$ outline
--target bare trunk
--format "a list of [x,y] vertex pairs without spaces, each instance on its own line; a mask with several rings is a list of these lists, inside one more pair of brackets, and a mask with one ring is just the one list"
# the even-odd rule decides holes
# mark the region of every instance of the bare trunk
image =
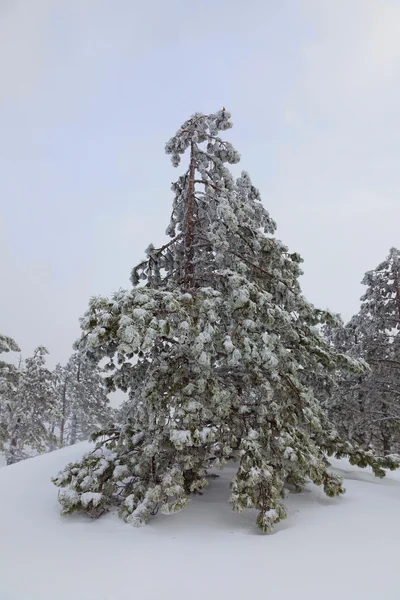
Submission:
[[6,464],[8,465],[13,464],[18,461],[17,452],[19,448],[19,438],[18,436],[20,424],[20,418],[18,417],[14,426],[13,429],[10,442],[10,447],[6,457]]
[[358,403],[360,414],[361,425],[360,430],[358,434],[358,441],[361,446],[364,447],[366,446],[366,442],[365,419],[365,413],[364,398],[365,394],[362,388],[363,382],[363,377],[360,375],[359,380]]
[[66,377],[63,388],[62,403],[62,415],[60,425],[60,437],[59,444],[60,448],[63,447],[64,443],[65,424],[66,416],[66,397],[67,383],[67,379]]
[[384,456],[389,455],[391,452],[391,442],[390,435],[386,432],[382,434],[383,452]]
[[[75,444],[77,440],[77,425],[78,427],[77,414],[76,407],[75,405],[72,415],[71,427],[70,442],[71,445]],[[77,371],[77,375],[76,379],[78,384],[80,382],[81,370],[81,363],[79,359]]]
[[185,263],[184,282],[186,287],[191,287],[193,284],[194,266],[193,261],[193,248],[194,226],[195,189],[195,165],[194,144],[192,141],[191,147],[189,171],[188,194],[186,215],[185,240]]
[[[381,435],[383,451],[383,455],[387,455],[391,453],[391,437],[390,426],[388,425],[389,421],[387,420],[382,420],[381,425]],[[387,419],[389,415],[388,414],[388,407],[385,401],[383,401],[381,406],[382,412],[383,417]]]
[[396,302],[399,318],[399,322],[400,320],[400,274],[397,270],[395,277],[396,295]]
[[70,441],[70,445],[72,445],[76,443],[77,439],[77,416],[75,410],[72,415],[71,426]]

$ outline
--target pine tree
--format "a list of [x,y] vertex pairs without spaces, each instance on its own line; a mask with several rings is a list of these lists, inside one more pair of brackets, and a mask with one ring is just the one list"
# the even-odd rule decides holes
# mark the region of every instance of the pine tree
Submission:
[[84,356],[77,352],[70,357],[66,367],[57,366],[53,373],[54,384],[57,392],[58,406],[56,422],[59,435],[59,447],[70,445],[89,438],[91,432],[97,427],[105,427],[110,420],[111,415],[105,382],[101,376],[99,368],[92,362],[87,361]]
[[[15,352],[20,352],[20,349],[14,340],[11,338],[2,334],[0,334],[0,354],[3,353],[12,351]],[[0,364],[2,368],[5,366],[5,362],[0,363]]]
[[[15,394],[18,387],[19,377],[20,373],[18,367],[11,363],[0,361],[0,450],[4,450],[4,445],[9,439],[9,426],[11,407],[14,401]],[[13,339],[4,335],[0,334],[0,354],[8,352],[20,352],[20,349]]]
[[55,400],[51,377],[51,372],[46,368],[45,357],[48,352],[43,346],[39,346],[31,357],[26,360],[20,369],[17,386],[13,392],[8,407],[8,418],[6,424],[8,439],[6,447],[6,458],[8,465],[28,457],[33,453],[41,453],[46,451],[51,440],[48,424],[52,418],[52,412],[55,407]]
[[354,440],[365,448],[371,446],[386,455],[400,450],[400,339],[399,335],[400,327],[400,251],[392,247],[387,258],[376,269],[365,274],[362,283],[368,287],[362,297],[360,310],[345,327],[333,333],[333,340],[337,347],[352,354],[356,359],[362,359],[369,364],[370,370],[366,373],[355,376],[344,375],[340,378],[337,392],[329,404],[332,415],[339,429],[350,440]]
[[230,116],[225,109],[212,115],[194,114],[165,146],[175,167],[188,150],[189,166],[172,186],[174,197],[171,220],[167,233],[172,239],[157,250],[152,244],[147,248],[147,258],[132,270],[132,290],[117,292],[111,299],[93,298],[82,322],[82,344],[89,359],[97,362],[107,357],[108,384],[130,392],[124,423],[96,434],[97,449],[69,466],[52,481],[62,489],[59,495],[64,514],[79,509],[97,516],[113,504],[119,504],[121,517],[138,526],[159,510],[167,514],[186,507],[190,494],[200,492],[207,484],[207,474],[212,467],[222,467],[228,459],[236,459],[239,468],[231,484],[231,502],[234,509],[258,508],[257,525],[267,533],[285,514],[286,482],[302,489],[309,478],[331,496],[344,492],[341,479],[327,470],[326,454],[349,455],[354,464],[372,465],[377,475],[384,475],[383,466],[395,466],[394,461],[378,459],[338,438],[313,391],[318,381],[328,382],[338,368],[361,369],[360,364],[329,346],[318,330],[325,323],[337,323],[330,313],[315,309],[302,295],[299,283],[301,259],[274,237],[275,224],[260,201],[260,195],[245,171],[235,180],[226,165],[239,162],[239,155],[230,143],[221,139],[217,133],[231,128]]

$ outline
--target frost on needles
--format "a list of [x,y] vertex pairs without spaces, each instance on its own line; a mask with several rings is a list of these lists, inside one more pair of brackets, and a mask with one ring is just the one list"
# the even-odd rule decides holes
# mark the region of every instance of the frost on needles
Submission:
[[190,495],[206,488],[209,469],[221,467],[229,460],[237,461],[237,472],[232,481],[230,501],[236,512],[250,507],[258,510],[257,524],[265,533],[286,516],[284,500],[291,486],[301,490],[310,478],[331,497],[345,492],[340,477],[327,471],[327,455],[349,456],[353,464],[371,465],[377,475],[384,476],[383,468],[396,466],[390,458],[379,458],[340,439],[318,401],[318,389],[327,388],[338,369],[363,370],[363,364],[330,347],[319,332],[324,324],[336,325],[335,316],[315,308],[302,295],[299,283],[301,259],[274,237],[275,227],[246,171],[235,180],[227,165],[239,162],[239,153],[218,135],[231,127],[230,114],[224,109],[212,115],[194,114],[165,146],[175,168],[188,156],[188,167],[172,186],[174,196],[171,220],[167,230],[170,241],[159,248],[148,246],[146,259],[131,271],[132,290],[116,292],[111,299],[93,298],[81,323],[83,334],[78,346],[96,363],[106,358],[109,388],[128,391],[129,399],[123,409],[123,422],[93,435],[97,447],[78,462],[67,466],[53,481],[61,488],[59,496],[63,514],[81,510],[95,516],[116,505],[125,521],[139,526],[160,510],[168,515],[187,507]]

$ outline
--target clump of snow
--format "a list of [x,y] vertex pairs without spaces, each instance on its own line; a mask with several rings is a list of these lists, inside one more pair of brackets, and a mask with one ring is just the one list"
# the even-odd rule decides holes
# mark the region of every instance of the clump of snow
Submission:
[[102,494],[100,493],[90,492],[86,492],[81,495],[81,499],[82,505],[85,507],[89,507],[87,506],[92,505],[93,507],[97,507],[100,503],[102,499]]
[[170,439],[173,444],[178,448],[180,448],[186,445],[190,445],[191,438],[191,434],[190,431],[186,430],[172,430],[170,433]]
[[[242,600],[246,598],[276,598],[280,600],[333,600],[337,598],[371,600],[398,600],[400,591],[398,571],[400,472],[390,473],[380,481],[369,471],[350,466],[347,461],[333,460],[334,471],[344,477],[347,495],[329,500],[320,488],[310,484],[304,493],[290,495],[287,501],[288,518],[277,525],[273,534],[268,536],[260,534],[255,525],[254,510],[234,513],[228,503],[229,483],[236,469],[230,464],[222,471],[220,479],[210,479],[203,496],[195,496],[186,510],[175,515],[158,514],[145,528],[134,529],[110,513],[97,520],[78,514],[61,518],[56,489],[49,479],[68,463],[77,459],[91,447],[84,443],[0,469],[0,600],[126,600],[134,596],[146,600],[174,600],[187,597],[193,600],[216,599]],[[86,498],[95,505],[95,493]]]

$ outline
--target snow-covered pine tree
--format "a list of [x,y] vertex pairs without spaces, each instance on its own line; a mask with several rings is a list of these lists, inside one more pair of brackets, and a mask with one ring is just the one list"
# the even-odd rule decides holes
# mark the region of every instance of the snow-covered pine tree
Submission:
[[246,171],[235,181],[226,165],[239,162],[239,155],[229,142],[221,140],[218,133],[231,127],[230,116],[225,109],[211,115],[194,114],[165,146],[176,167],[187,150],[189,154],[189,166],[172,186],[174,197],[171,221],[166,233],[173,239],[159,248],[149,245],[146,259],[132,270],[132,290],[117,292],[111,299],[93,298],[82,322],[82,342],[87,356],[96,362],[108,357],[109,385],[129,391],[130,403],[124,423],[97,434],[97,448],[78,462],[69,465],[52,481],[62,489],[59,494],[64,514],[80,509],[95,515],[118,503],[122,518],[138,526],[159,510],[167,514],[186,507],[191,493],[200,492],[207,484],[207,473],[211,467],[222,467],[228,459],[236,459],[239,468],[231,484],[231,502],[234,509],[255,508],[259,510],[257,524],[265,532],[286,515],[284,503],[286,481],[301,489],[309,478],[332,496],[344,492],[341,479],[327,470],[326,454],[348,455],[355,464],[371,464],[378,475],[384,475],[383,466],[394,466],[394,462],[378,459],[340,440],[313,392],[313,384],[341,367],[359,369],[358,363],[329,347],[318,331],[321,324],[335,320],[328,312],[317,310],[303,298],[298,281],[301,259],[274,237],[275,224],[260,201],[260,196]]
[[385,455],[394,452],[400,452],[400,266],[400,251],[392,247],[387,258],[374,270],[367,272],[361,282],[368,287],[362,297],[360,310],[345,327],[333,332],[332,339],[338,349],[351,353],[355,358],[364,360],[370,365],[370,371],[354,376],[343,374],[340,378],[337,390],[328,404],[333,418],[339,430],[347,439],[355,441],[364,447],[372,446]]
[[[11,338],[2,334],[0,334],[0,354],[11,351],[14,352],[20,352],[20,349],[15,341]],[[8,366],[8,363],[1,362],[0,365],[3,369],[4,366]]]
[[[366,437],[367,428],[366,424],[370,422],[365,395],[364,385],[370,374],[370,370],[366,362],[364,370],[357,373],[342,370],[338,370],[331,389],[322,391],[321,400],[328,412],[329,416],[342,438],[356,443],[365,449],[369,447]],[[335,327],[324,326],[323,331],[328,343],[335,347],[337,351],[350,355],[356,360],[361,361],[363,354],[360,350],[363,343],[362,329],[356,315],[345,325],[342,319],[338,316],[338,323]]]
[[45,363],[48,352],[43,346],[39,346],[34,352],[33,356],[27,359],[20,368],[17,386],[12,395],[11,400],[8,405],[8,416],[7,425],[8,439],[5,447],[7,464],[11,464],[28,457],[33,453],[41,453],[46,451],[51,438],[48,424],[52,419],[52,412],[55,408],[55,399],[50,372],[47,368]]
[[65,428],[67,409],[67,384],[66,371],[65,367],[58,363],[52,372],[52,382],[55,398],[55,408],[52,414],[52,419],[49,425],[50,431],[52,435],[52,441],[49,450],[51,451],[57,447],[62,448],[65,444]]
[[65,367],[58,365],[53,373],[54,384],[57,392],[58,408],[56,422],[56,429],[58,433],[58,443],[60,447],[76,443],[76,442],[88,439],[92,431],[97,427],[106,427],[111,419],[111,412],[105,382],[97,365],[87,360],[78,352],[73,353]]
[[[20,372],[16,365],[4,361],[0,361],[0,451],[4,451],[4,444],[9,441],[10,408],[13,404],[16,391],[18,387]],[[11,352],[20,352],[20,349],[14,340],[7,336],[0,334],[0,354]]]

